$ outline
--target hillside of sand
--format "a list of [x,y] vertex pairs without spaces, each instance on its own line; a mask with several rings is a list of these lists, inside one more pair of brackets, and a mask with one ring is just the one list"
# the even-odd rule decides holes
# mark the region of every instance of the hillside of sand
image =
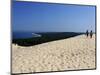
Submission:
[[85,35],[82,35],[78,36],[66,39],[55,41],[45,43],[33,46],[28,47],[24,47],[12,44],[12,73],[25,73],[38,72],[55,71],[69,70],[86,69],[94,69],[95,67],[95,49],[96,51],[95,46],[95,35],[93,35],[93,38],[89,39],[91,38],[86,38],[86,36]]

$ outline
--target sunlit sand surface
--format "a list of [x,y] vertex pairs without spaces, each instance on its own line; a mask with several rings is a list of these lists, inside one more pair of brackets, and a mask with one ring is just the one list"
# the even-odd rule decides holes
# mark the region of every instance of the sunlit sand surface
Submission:
[[56,71],[69,70],[86,69],[94,69],[95,67],[95,49],[96,51],[95,46],[95,36],[94,34],[92,39],[88,38],[87,39],[85,35],[80,35],[75,37],[74,37],[61,40],[54,41],[41,44],[33,46],[27,47],[23,47],[16,45],[12,44],[12,73],[22,73],[39,72]]

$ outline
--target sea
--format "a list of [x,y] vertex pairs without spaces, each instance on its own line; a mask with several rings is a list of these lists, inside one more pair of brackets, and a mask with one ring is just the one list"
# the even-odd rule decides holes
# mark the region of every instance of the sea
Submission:
[[41,37],[45,37],[50,38],[48,37],[55,38],[62,38],[66,37],[67,38],[75,36],[82,34],[82,33],[68,32],[36,32],[38,33],[34,32],[13,32],[12,34],[12,38],[15,39],[24,39],[28,38]]
[[23,39],[36,37],[41,37],[42,35],[36,33],[30,32],[12,32],[12,38],[15,39]]

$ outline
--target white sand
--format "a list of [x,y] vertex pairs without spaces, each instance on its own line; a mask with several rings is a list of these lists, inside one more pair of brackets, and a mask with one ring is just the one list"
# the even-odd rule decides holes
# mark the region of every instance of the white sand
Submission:
[[88,38],[87,39],[85,35],[79,35],[81,36],[77,36],[72,38],[60,40],[46,43],[42,44],[29,47],[24,47],[18,46],[13,44],[12,47],[12,72],[15,73],[25,73],[36,72],[53,71],[69,70],[84,69],[91,69],[95,68],[95,34],[92,39]]

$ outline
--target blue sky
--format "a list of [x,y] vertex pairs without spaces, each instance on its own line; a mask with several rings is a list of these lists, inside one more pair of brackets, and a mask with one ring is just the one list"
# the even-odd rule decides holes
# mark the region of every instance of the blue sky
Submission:
[[41,32],[85,32],[88,28],[88,30],[92,30],[95,31],[95,6],[84,6],[76,5],[60,4],[53,4],[33,2],[27,2],[13,1],[12,8],[12,30],[15,31],[24,31]]

